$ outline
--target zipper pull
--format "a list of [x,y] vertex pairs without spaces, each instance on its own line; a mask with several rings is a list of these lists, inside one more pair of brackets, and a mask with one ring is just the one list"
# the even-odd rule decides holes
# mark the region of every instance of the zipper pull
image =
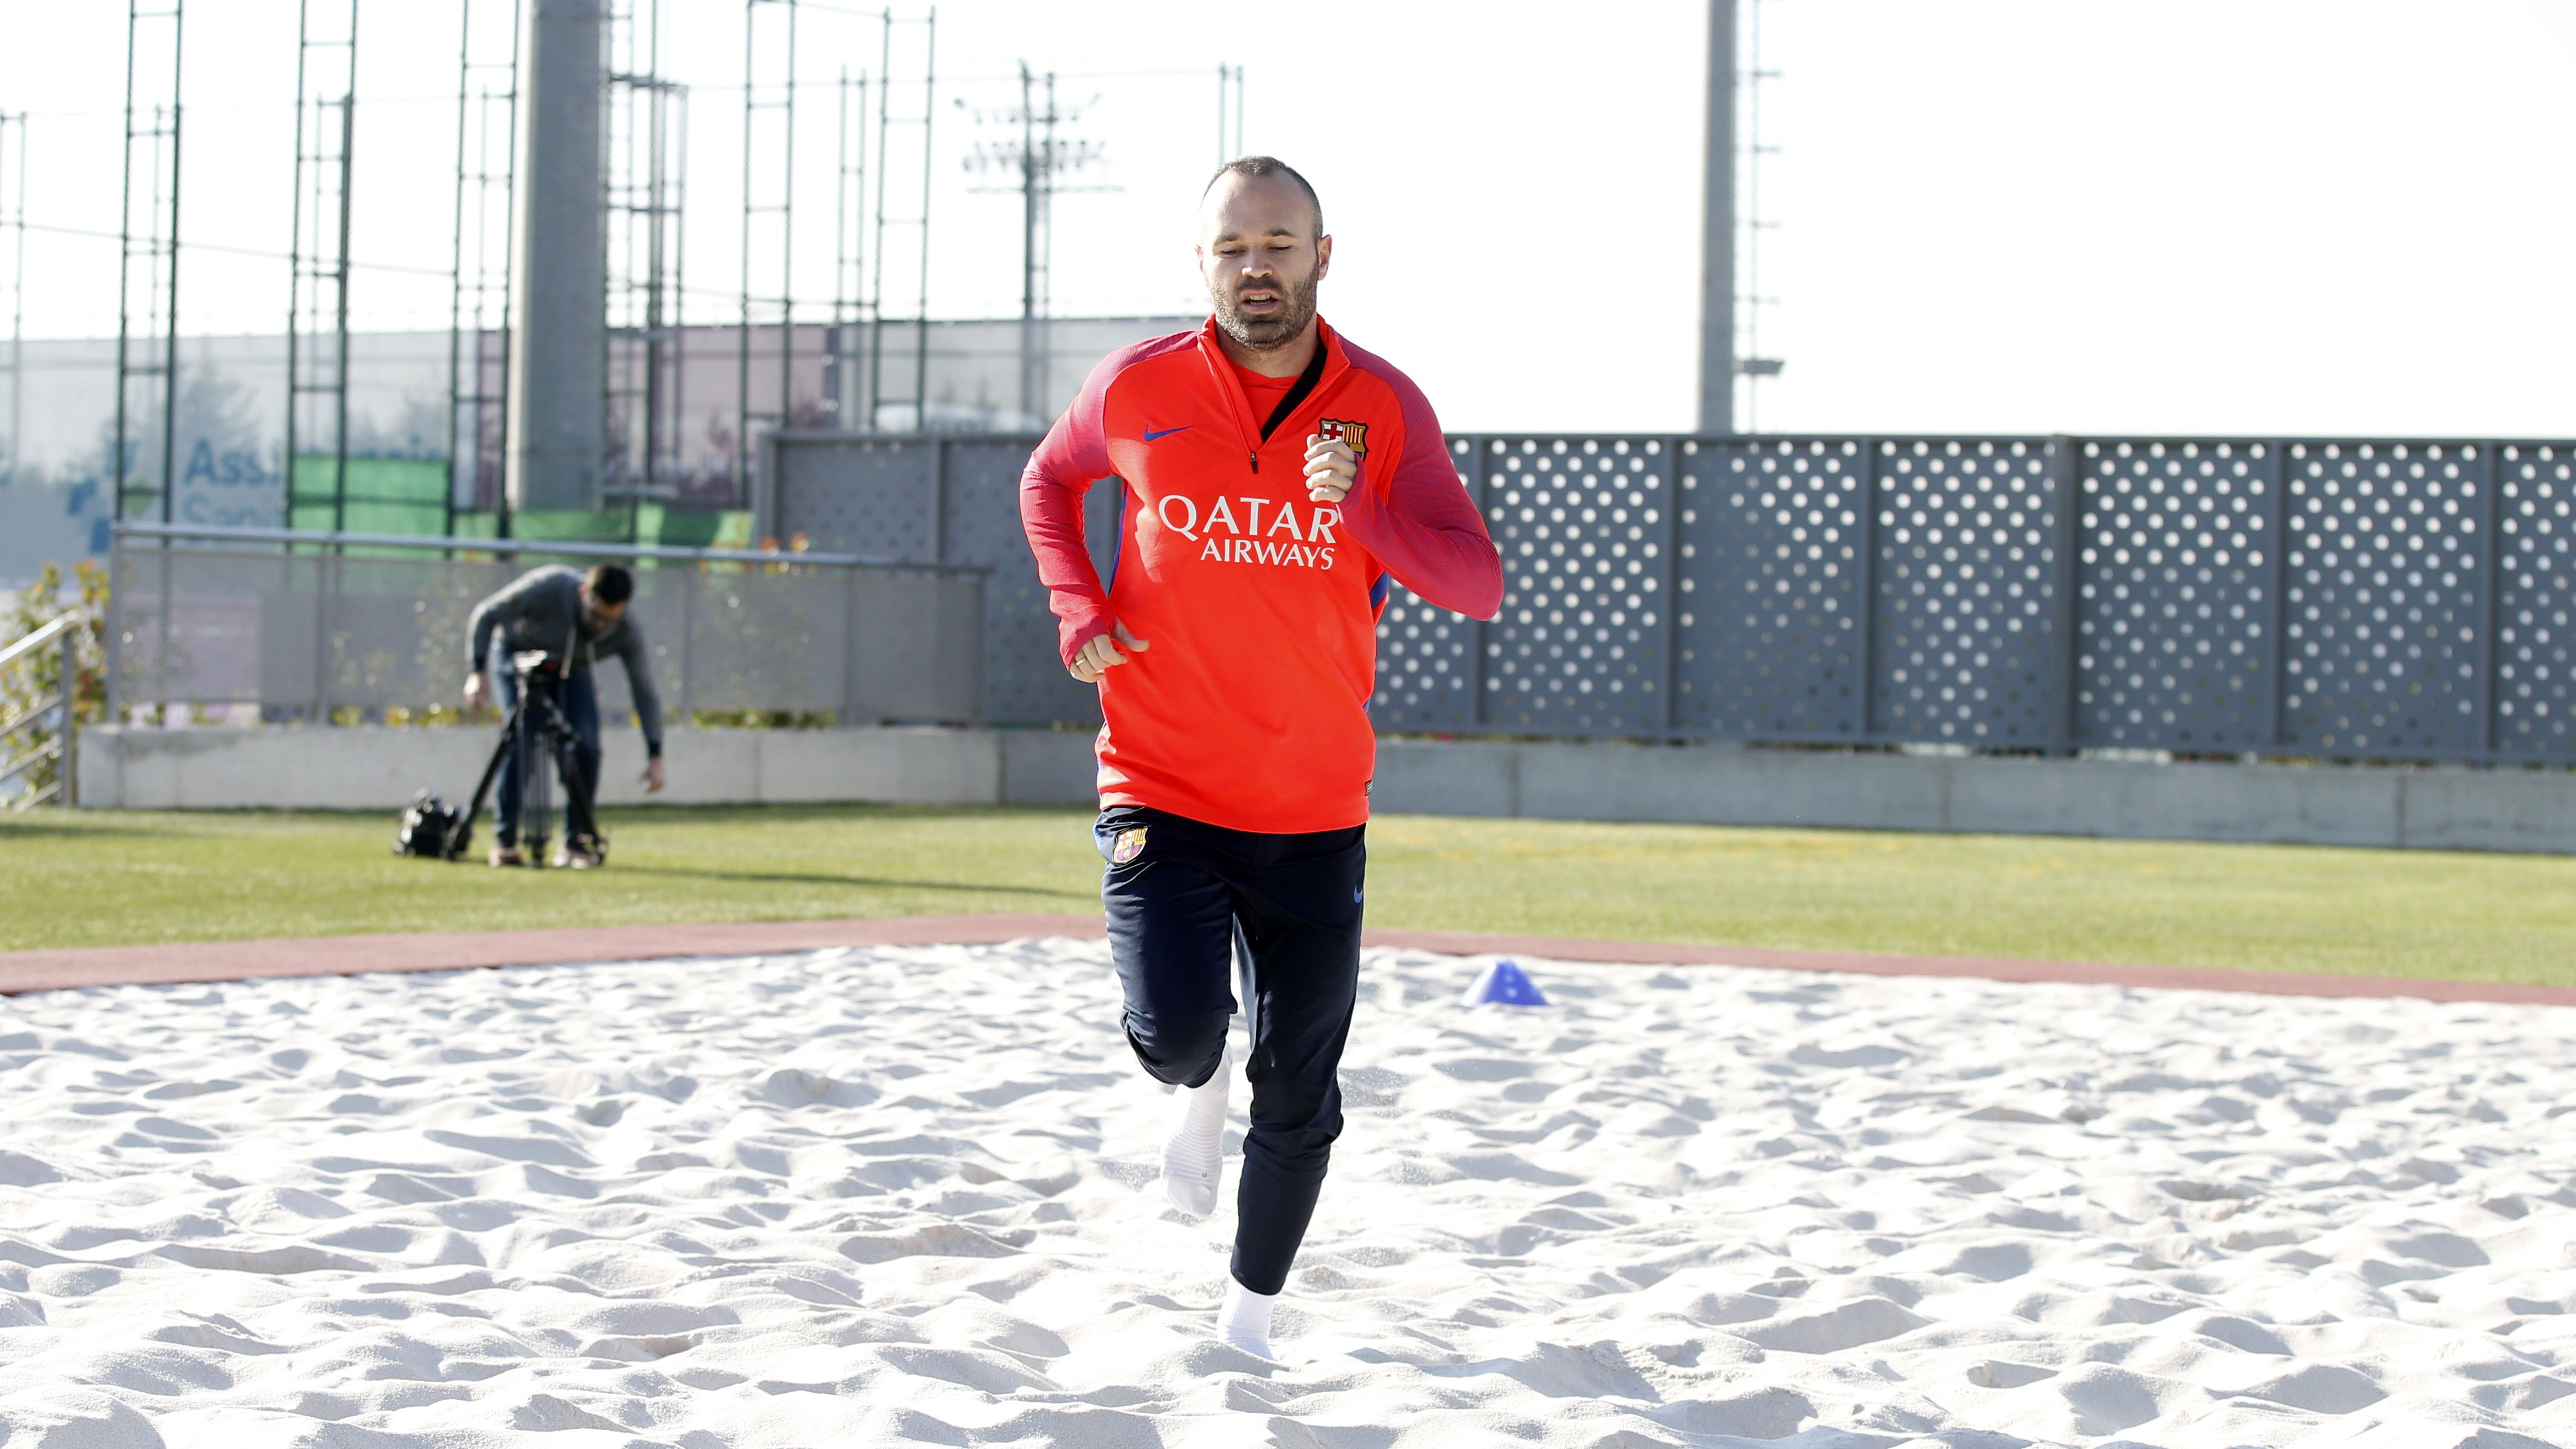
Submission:
[[1251,472],[1257,475],[1258,471],[1258,457],[1257,450],[1247,453]]

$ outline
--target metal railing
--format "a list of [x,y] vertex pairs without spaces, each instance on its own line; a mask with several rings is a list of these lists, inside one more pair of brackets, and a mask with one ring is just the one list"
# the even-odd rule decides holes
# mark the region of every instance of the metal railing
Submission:
[[113,526],[117,538],[245,544],[272,544],[345,555],[351,549],[441,553],[449,556],[470,555],[513,560],[524,557],[631,561],[635,560],[851,568],[895,568],[935,572],[975,572],[979,570],[844,553],[702,548],[510,538],[445,537],[341,531],[306,531],[259,527],[224,527],[128,522]]
[[[66,807],[77,803],[77,715],[79,614],[64,614],[0,649],[0,677],[35,664],[51,649],[58,651],[58,687],[50,696],[34,702],[0,723],[0,787],[50,762],[54,765],[52,782],[6,801],[9,809],[26,809],[49,802]],[[23,749],[14,742],[24,734],[36,742]]]
[[[112,541],[108,628],[108,718],[171,705],[254,707],[262,723],[320,723],[428,710],[451,702],[468,671],[468,625],[475,606],[539,561],[608,560],[632,563],[636,588],[628,613],[642,632],[667,714],[683,724],[694,714],[782,714],[847,724],[980,721],[981,570],[838,554],[120,524]],[[615,719],[633,707],[624,670],[597,671],[602,714]]]

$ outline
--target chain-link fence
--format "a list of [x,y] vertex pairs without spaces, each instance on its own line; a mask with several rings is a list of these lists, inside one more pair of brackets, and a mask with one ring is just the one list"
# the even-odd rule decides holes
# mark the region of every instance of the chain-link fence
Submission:
[[[927,565],[880,565],[840,556],[533,544],[519,557],[460,550],[448,540],[125,525],[114,538],[109,616],[111,718],[177,705],[254,707],[264,722],[320,722],[453,705],[468,670],[468,621],[477,604],[540,562],[624,561],[637,585],[629,611],[644,636],[666,710],[683,723],[696,713],[787,714],[848,724],[980,721],[983,581],[976,570]],[[632,708],[623,668],[598,670],[600,708],[613,717]]]

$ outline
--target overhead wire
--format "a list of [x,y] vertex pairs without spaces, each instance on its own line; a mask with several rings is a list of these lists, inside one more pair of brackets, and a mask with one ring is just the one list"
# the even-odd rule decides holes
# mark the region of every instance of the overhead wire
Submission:
[[[197,241],[183,240],[174,244],[183,250],[212,252],[283,261],[295,259],[288,252]],[[121,233],[27,221],[23,224],[25,230],[111,241],[125,240]],[[432,268],[380,262],[363,262],[352,259],[348,264],[353,268],[447,278],[453,276],[450,268]]]

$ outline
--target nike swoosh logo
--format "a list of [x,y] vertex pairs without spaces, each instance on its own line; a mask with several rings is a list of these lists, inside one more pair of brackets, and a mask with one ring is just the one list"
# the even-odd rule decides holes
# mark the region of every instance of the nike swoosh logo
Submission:
[[1142,432],[1142,441],[1149,443],[1178,432],[1188,430],[1192,425],[1183,425],[1178,427],[1159,430],[1147,429]]

